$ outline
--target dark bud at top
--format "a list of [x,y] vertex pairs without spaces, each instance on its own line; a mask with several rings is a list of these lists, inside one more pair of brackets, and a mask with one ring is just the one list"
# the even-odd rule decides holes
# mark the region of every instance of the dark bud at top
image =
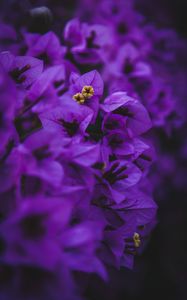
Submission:
[[51,28],[53,20],[53,16],[52,13],[49,8],[48,8],[44,6],[40,6],[42,7],[37,7],[30,10],[29,13],[29,21],[28,28],[30,32],[43,34],[49,31]]

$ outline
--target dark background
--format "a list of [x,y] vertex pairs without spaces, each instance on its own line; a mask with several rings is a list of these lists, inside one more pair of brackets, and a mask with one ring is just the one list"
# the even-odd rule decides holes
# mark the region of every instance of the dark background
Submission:
[[153,21],[153,20],[160,21],[164,24],[170,26],[174,28],[178,31],[178,33],[186,37],[187,37],[187,1],[185,0],[159,0],[155,1],[149,0],[137,0],[137,6],[148,19],[148,20]]

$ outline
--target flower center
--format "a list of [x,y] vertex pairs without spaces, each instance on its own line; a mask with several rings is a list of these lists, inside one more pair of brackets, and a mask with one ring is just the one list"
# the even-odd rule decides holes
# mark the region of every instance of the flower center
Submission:
[[137,251],[136,249],[140,247],[141,243],[141,239],[139,234],[136,231],[133,236],[130,238],[126,238],[125,240],[126,244],[124,252],[131,255],[137,255]]
[[78,93],[74,95],[73,98],[77,103],[82,104],[84,103],[86,99],[84,97],[82,94],[83,93]]
[[77,103],[82,104],[88,99],[90,99],[94,94],[94,90],[92,86],[84,86],[82,89],[81,94],[80,92],[75,94],[73,97],[73,98]]
[[82,90],[82,95],[86,98],[91,98],[94,94],[94,90],[92,86],[84,86]]
[[140,234],[139,236],[139,234],[135,232],[133,236],[134,246],[137,248],[139,248],[141,244]]

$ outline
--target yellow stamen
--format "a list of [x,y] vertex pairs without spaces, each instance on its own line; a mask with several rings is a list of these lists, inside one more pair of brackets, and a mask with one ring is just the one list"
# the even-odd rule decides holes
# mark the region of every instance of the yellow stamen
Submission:
[[139,234],[135,232],[133,236],[133,239],[135,247],[138,248],[140,247],[141,243],[140,235]]
[[92,86],[84,86],[82,89],[82,94],[86,99],[91,98],[94,94],[94,90]]
[[73,98],[77,103],[82,104],[85,102],[85,98],[82,93],[78,93],[74,95]]

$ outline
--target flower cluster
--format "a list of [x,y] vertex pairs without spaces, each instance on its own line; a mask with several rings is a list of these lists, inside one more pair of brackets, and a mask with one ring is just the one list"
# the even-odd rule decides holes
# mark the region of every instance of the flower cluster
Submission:
[[[150,131],[152,127],[159,128],[166,125],[165,130],[169,131],[173,124],[173,117],[175,110],[175,95],[172,90],[172,82],[170,70],[176,52],[169,45],[178,38],[171,31],[158,30],[153,26],[146,23],[143,17],[134,10],[132,1],[93,1],[81,0],[72,19],[67,22],[58,34],[60,25],[57,17],[56,31],[49,30],[52,16],[50,10],[45,7],[33,8],[30,13],[31,26],[0,24],[1,39],[0,68],[0,91],[1,95],[0,108],[0,177],[1,181],[0,192],[0,299],[38,299],[53,300],[63,299],[71,300],[78,299],[78,288],[82,289],[87,283],[77,281],[75,274],[95,273],[107,280],[107,266],[132,268],[135,255],[141,252],[155,223],[156,205],[152,198],[152,185],[149,178],[150,166],[155,158]],[[47,23],[42,30],[35,25],[44,18]],[[58,5],[54,3],[54,10],[57,14]],[[97,2],[97,12],[94,10]]]

